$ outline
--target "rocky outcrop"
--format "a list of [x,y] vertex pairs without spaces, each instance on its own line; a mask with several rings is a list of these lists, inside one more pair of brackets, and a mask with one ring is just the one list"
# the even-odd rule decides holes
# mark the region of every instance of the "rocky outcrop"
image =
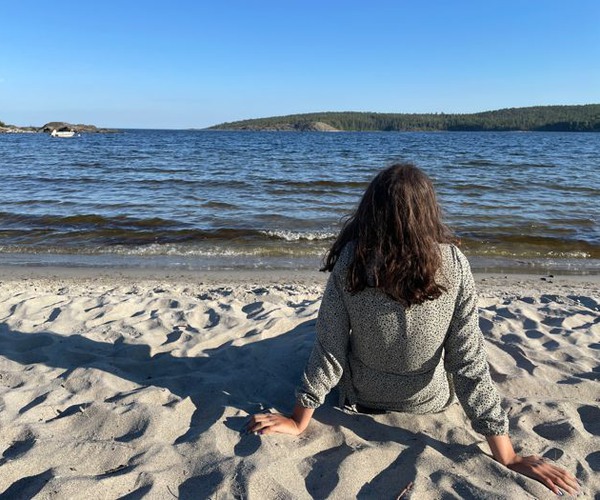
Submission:
[[33,133],[37,132],[37,129],[33,127],[17,127],[10,125],[6,125],[4,126],[0,126],[0,134],[7,133]]
[[[289,123],[285,122],[274,125],[251,125],[236,127],[235,130],[262,131],[298,131],[303,132],[307,131],[328,132],[337,132],[340,130],[326,123],[315,121],[305,121],[301,122]],[[227,127],[223,127],[224,130],[227,130]]]
[[58,130],[72,131],[78,133],[113,133],[118,131],[113,129],[99,128],[93,125],[76,124],[72,124],[65,122],[50,122],[40,127],[29,126],[23,127],[5,124],[0,121],[0,134],[5,133],[50,133],[54,130],[60,131]]
[[93,125],[77,124],[72,124],[65,122],[50,122],[39,128],[39,132],[49,133],[53,130],[66,130],[73,131],[77,133],[107,133],[116,132],[116,130],[99,128]]
[[316,121],[318,122],[309,122],[306,124],[301,124],[300,130],[305,131],[333,132],[340,131],[332,126],[326,123]]

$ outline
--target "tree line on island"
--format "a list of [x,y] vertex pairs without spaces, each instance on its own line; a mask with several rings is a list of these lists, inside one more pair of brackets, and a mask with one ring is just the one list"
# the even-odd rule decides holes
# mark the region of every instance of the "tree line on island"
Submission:
[[245,120],[220,124],[209,128],[213,130],[245,130],[268,131],[272,130],[311,131],[549,131],[572,132],[600,132],[600,104],[566,106],[541,106],[521,108],[512,108],[469,114],[451,114],[439,113],[417,114],[357,112],[327,112],[300,114]]

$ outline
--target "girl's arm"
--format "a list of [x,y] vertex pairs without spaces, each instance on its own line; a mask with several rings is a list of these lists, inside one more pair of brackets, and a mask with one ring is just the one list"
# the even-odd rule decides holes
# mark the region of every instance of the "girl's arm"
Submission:
[[306,408],[296,403],[292,415],[288,417],[278,414],[261,414],[253,415],[245,428],[247,433],[255,433],[263,435],[274,433],[281,433],[285,434],[298,435],[304,431],[308,425],[314,412],[313,408]]
[[245,431],[263,434],[278,433],[297,435],[305,430],[316,408],[322,404],[327,394],[339,381],[342,376],[348,348],[350,328],[350,321],[342,295],[341,273],[337,267],[329,278],[319,310],[316,326],[316,338],[302,378],[301,384],[296,393],[296,404],[290,417],[278,414],[259,414],[252,416],[245,427]]
[[462,253],[457,250],[457,258],[462,274],[462,278],[455,311],[445,343],[445,366],[448,372],[452,373],[457,395],[463,407],[470,418],[476,431],[486,436],[493,455],[496,460],[511,469],[541,482],[557,495],[562,495],[561,490],[571,493],[577,491],[577,480],[569,473],[536,456],[521,457],[515,453],[508,432],[508,419],[501,406],[501,401],[490,375],[484,347],[484,339],[480,329],[475,286],[469,263]]
[[562,496],[565,492],[569,494],[575,495],[580,492],[577,479],[565,470],[554,465],[537,456],[532,456],[522,457],[516,454],[509,436],[506,434],[502,435],[493,435],[485,436],[489,445],[493,456],[498,462],[517,472],[532,478],[542,483],[557,495]]

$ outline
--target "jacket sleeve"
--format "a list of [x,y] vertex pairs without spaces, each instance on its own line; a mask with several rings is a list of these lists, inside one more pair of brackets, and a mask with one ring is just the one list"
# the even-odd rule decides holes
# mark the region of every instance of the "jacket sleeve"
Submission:
[[500,435],[508,433],[508,419],[501,405],[500,397],[490,375],[485,351],[483,334],[480,330],[475,285],[468,261],[462,253],[457,252],[460,277],[459,290],[451,323],[444,344],[444,358],[445,368],[452,376],[457,396],[467,415],[471,420],[474,430],[484,435]]
[[342,295],[342,278],[335,268],[329,278],[320,307],[316,324],[316,338],[300,384],[296,391],[297,402],[302,406],[308,408],[316,408],[324,402],[325,397],[339,381],[345,369],[350,331],[350,321]]

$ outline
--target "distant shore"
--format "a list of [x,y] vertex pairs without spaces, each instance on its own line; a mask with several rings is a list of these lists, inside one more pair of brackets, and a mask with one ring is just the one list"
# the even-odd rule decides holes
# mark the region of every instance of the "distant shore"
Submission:
[[340,112],[322,112],[253,119],[224,123],[209,128],[213,130],[284,131],[328,131],[451,131],[471,132],[494,131],[545,131],[568,132],[600,132],[600,104],[568,106],[540,106],[521,108],[510,108],[469,114],[423,113],[419,114],[408,113]]
[[32,126],[20,126],[5,124],[0,121],[0,134],[19,134],[42,133],[50,133],[54,130],[68,130],[77,133],[115,133],[119,131],[117,129],[101,128],[94,125],[84,124],[73,124],[66,122],[48,122],[40,127]]

